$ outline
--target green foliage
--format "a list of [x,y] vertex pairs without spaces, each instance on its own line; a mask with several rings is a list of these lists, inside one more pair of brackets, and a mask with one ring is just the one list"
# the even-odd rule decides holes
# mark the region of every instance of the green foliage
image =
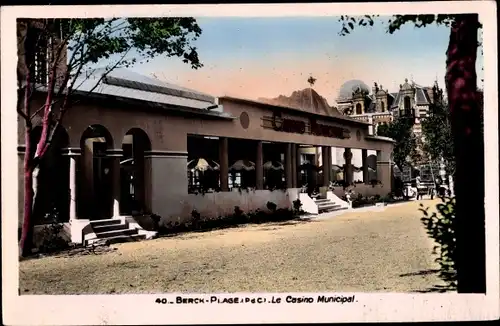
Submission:
[[401,117],[401,118],[396,119],[381,129],[377,129],[377,135],[391,138],[395,140],[395,143],[393,151],[393,159],[395,163],[401,170],[411,161],[416,161],[420,159],[417,150],[417,140],[412,130],[414,122],[412,118]]
[[[395,15],[387,21],[386,32],[392,34],[398,30],[404,25],[408,23],[413,24],[417,29],[434,23],[440,25],[449,26],[454,20],[456,15],[447,15],[441,14],[437,15],[427,14],[423,15]],[[350,16],[340,16],[339,20],[342,24],[342,27],[339,33],[341,36],[345,36],[355,29],[356,26],[373,26],[376,18],[381,17],[378,15]]]
[[433,211],[431,214],[428,207],[424,209],[422,203],[420,210],[424,215],[421,219],[427,230],[428,235],[439,245],[434,247],[434,251],[436,254],[439,249],[439,256],[436,260],[440,265],[440,275],[444,280],[448,281],[451,286],[456,286],[455,251],[456,246],[455,227],[455,198],[445,198],[441,198],[442,202],[437,205],[437,212]]
[[[246,213],[238,206],[235,206],[234,213],[227,216],[220,216],[216,218],[208,219],[203,218],[196,210],[192,210],[192,217],[190,221],[182,223],[170,221],[161,226],[157,223],[154,224],[158,227],[154,229],[160,233],[158,234],[174,234],[184,232],[196,231],[201,232],[217,229],[234,227],[239,225],[248,223],[259,224],[269,222],[276,222],[287,221],[295,219],[303,212],[300,210],[301,202],[294,203],[294,207],[290,209],[288,208],[276,208],[265,211],[259,209]],[[158,219],[158,215],[150,216],[154,221]],[[272,209],[274,207],[272,202],[269,202]],[[298,206],[298,210],[294,208]]]
[[389,125],[386,123],[382,123],[377,127],[376,134],[382,136],[388,135],[389,133]]
[[[191,64],[192,68],[196,69],[201,67],[196,49],[190,45],[201,35],[201,29],[193,18],[163,17],[165,18],[132,18],[92,19],[55,19],[54,21],[60,26],[61,32],[68,45],[68,50],[71,54],[72,59],[69,63],[72,68],[91,63],[96,63],[103,59],[109,59],[113,56],[122,56],[118,61],[118,66],[129,66],[138,62],[148,61],[156,56],[181,57],[183,62]],[[126,56],[132,49],[135,55],[130,57]]]
[[303,204],[301,202],[299,198],[297,198],[297,199],[293,201],[293,209],[296,214],[298,214],[301,210]]
[[268,208],[271,212],[275,212],[277,208],[277,205],[274,203],[270,201],[269,200],[266,204],[267,210]]
[[429,108],[428,114],[426,118],[422,120],[422,131],[424,138],[423,149],[431,158],[436,159],[444,158],[447,174],[454,175],[455,165],[455,160],[452,130],[451,129],[450,112],[447,101],[445,101],[442,95],[442,90],[438,89],[434,86],[435,101]]
[[60,235],[64,227],[60,220],[58,211],[54,208],[51,212],[46,214],[45,219],[50,223],[43,227],[41,234],[42,241],[37,250],[41,253],[52,253],[66,249],[69,247],[69,242]]
[[[58,50],[67,48],[68,56],[60,56],[59,60],[66,60],[69,77],[73,80],[82,76],[87,76],[93,73],[97,65],[107,73],[118,67],[128,67],[138,63],[147,62],[156,57],[180,57],[185,64],[190,64],[194,70],[202,67],[196,48],[192,45],[203,32],[194,18],[186,17],[163,17],[161,18],[118,18],[64,19],[56,18],[36,20],[37,32],[40,38],[34,41],[37,45],[40,39],[54,39]],[[34,20],[28,19],[22,19],[30,25]],[[73,89],[74,82],[68,87]],[[33,57],[28,52],[26,56]]]

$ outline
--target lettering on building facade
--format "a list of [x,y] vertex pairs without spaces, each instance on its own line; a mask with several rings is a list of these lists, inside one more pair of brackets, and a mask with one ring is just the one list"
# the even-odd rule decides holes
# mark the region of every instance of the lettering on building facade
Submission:
[[350,130],[341,127],[328,125],[317,122],[315,118],[310,118],[308,122],[300,120],[296,120],[291,118],[283,118],[280,113],[274,113],[273,116],[265,116],[262,118],[263,122],[262,127],[268,129],[272,129],[276,131],[292,133],[307,134],[326,137],[344,139],[350,138]]

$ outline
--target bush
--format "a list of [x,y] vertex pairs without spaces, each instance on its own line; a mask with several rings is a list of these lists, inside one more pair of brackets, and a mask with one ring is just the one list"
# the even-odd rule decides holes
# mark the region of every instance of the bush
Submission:
[[151,214],[150,216],[153,222],[153,228],[155,231],[159,231],[161,229],[160,224],[161,216],[160,216],[156,214]]
[[[193,209],[191,213],[192,221],[192,222],[194,229],[199,229],[202,227],[201,214],[195,209]],[[178,221],[177,223],[180,225],[180,224]]]
[[302,204],[300,200],[301,199],[297,199],[293,201],[293,209],[295,214],[299,214],[301,212]]
[[247,221],[247,217],[244,213],[240,208],[239,206],[235,206],[234,210],[234,214],[228,218],[228,222],[234,222],[231,224],[241,224],[246,222]]
[[51,222],[43,228],[41,233],[42,237],[42,242],[38,248],[39,253],[51,253],[63,250],[69,248],[69,242],[61,236],[61,232],[65,226],[60,222],[59,213],[56,209],[54,209],[45,215],[46,220]]
[[425,208],[420,204],[420,210],[424,215],[421,219],[427,230],[428,235],[435,240],[438,245],[434,247],[434,254],[439,250],[439,256],[436,260],[440,265],[440,276],[452,286],[456,286],[456,278],[455,259],[454,255],[456,246],[455,229],[455,199],[440,197],[443,202],[436,205],[437,211],[430,214],[429,207]]
[[[293,209],[285,208],[278,209],[276,204],[269,201],[266,205],[269,211],[258,210],[245,214],[239,206],[235,206],[233,214],[224,217],[220,216],[214,219],[203,220],[199,212],[195,210],[191,211],[192,220],[181,224],[179,221],[172,222],[172,221],[167,222],[164,226],[158,226],[157,229],[160,234],[171,234],[189,231],[203,231],[218,228],[228,227],[246,223],[253,223],[258,224],[268,222],[284,221],[293,219],[300,214],[301,201],[297,199],[294,203]],[[151,217],[155,223],[155,225],[159,225],[159,216],[153,214]]]
[[277,208],[277,204],[274,203],[270,201],[268,201],[266,205],[267,209],[268,209],[272,212],[275,212]]

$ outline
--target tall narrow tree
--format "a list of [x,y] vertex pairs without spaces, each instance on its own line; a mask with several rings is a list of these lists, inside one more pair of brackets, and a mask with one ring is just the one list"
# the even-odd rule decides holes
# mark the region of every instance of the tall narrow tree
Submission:
[[[457,272],[457,290],[461,293],[486,293],[486,268],[484,188],[484,141],[482,133],[482,110],[480,109],[477,88],[476,60],[478,47],[478,33],[481,25],[477,14],[456,14],[454,15],[395,15],[390,21],[386,31],[391,34],[400,29],[405,23],[412,23],[418,28],[424,27],[430,24],[444,25],[450,28],[450,34],[448,46],[446,53],[446,71],[445,80],[450,113],[454,147],[454,153],[456,160],[455,185],[456,207],[456,240],[455,261]],[[342,27],[339,34],[347,35],[358,26],[373,26],[376,16],[365,15],[364,17],[357,17],[341,16]]]

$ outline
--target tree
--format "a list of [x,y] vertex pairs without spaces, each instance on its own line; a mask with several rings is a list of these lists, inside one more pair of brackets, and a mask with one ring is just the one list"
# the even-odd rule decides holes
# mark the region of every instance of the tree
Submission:
[[395,143],[393,151],[393,159],[398,168],[402,171],[404,167],[413,162],[415,162],[418,156],[417,149],[417,141],[412,129],[413,125],[413,118],[400,117],[387,124],[383,124],[377,128],[377,135],[391,138],[395,140]]
[[453,143],[453,137],[451,127],[451,119],[447,101],[443,98],[443,92],[436,84],[433,88],[433,94],[434,102],[430,105],[428,113],[425,119],[422,120],[422,133],[424,137],[423,148],[424,152],[431,158],[436,161],[444,159],[445,169],[447,175],[453,176],[455,172],[455,159]]
[[[478,33],[481,25],[477,14],[430,15],[396,15],[389,21],[387,32],[392,34],[405,24],[410,23],[419,28],[432,24],[444,25],[450,28],[450,35],[448,47],[446,51],[446,68],[445,81],[450,114],[451,129],[453,137],[453,152],[456,160],[455,183],[456,212],[455,219],[456,249],[454,253],[455,264],[457,272],[457,289],[459,293],[486,293],[485,226],[484,187],[484,141],[482,133],[482,112],[480,108],[477,87],[476,61],[478,45]],[[342,28],[339,34],[347,35],[358,26],[372,26],[377,16],[367,15],[363,17],[341,16]]]
[[[201,29],[193,18],[115,18],[111,19],[20,19],[17,24],[18,46],[18,103],[17,112],[24,122],[25,142],[24,171],[24,212],[20,248],[20,255],[25,256],[31,253],[34,222],[34,206],[36,199],[36,190],[33,186],[33,182],[42,161],[51,145],[67,111],[71,106],[71,96],[79,87],[78,83],[96,72],[98,68],[102,71],[98,82],[89,92],[93,91],[110,72],[117,68],[144,62],[159,56],[170,57],[179,57],[194,69],[202,68],[196,48],[191,45],[201,34]],[[31,145],[33,127],[35,119],[41,119],[42,134],[33,149]],[[45,104],[38,108],[32,108],[34,93],[42,91],[45,97]],[[103,62],[107,63],[102,67],[97,66]]]

